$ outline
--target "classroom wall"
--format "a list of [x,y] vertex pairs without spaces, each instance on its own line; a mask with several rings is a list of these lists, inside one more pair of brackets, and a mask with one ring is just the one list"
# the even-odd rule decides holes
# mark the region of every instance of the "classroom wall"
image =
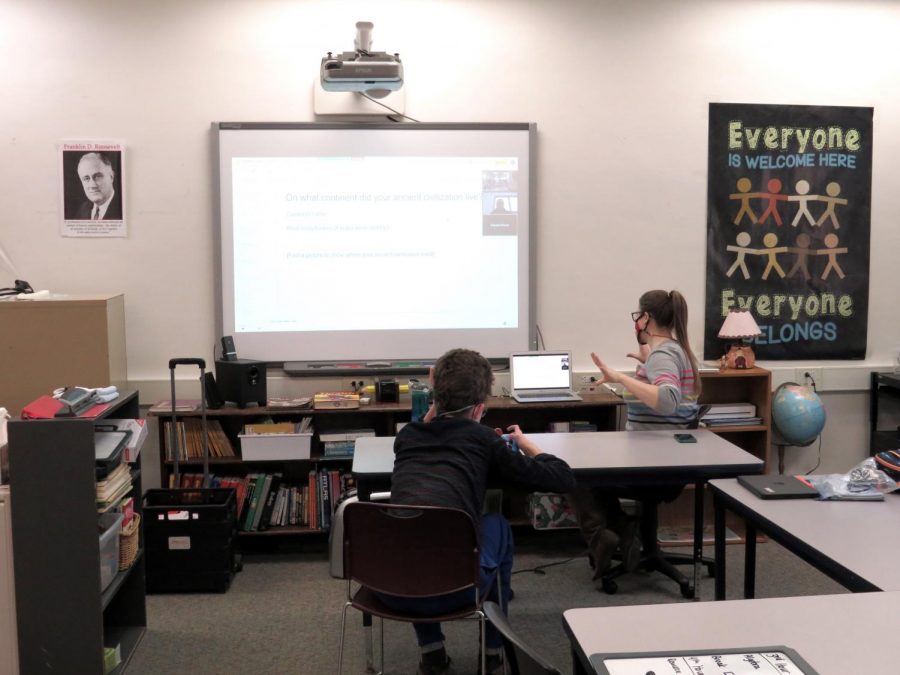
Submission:
[[[125,292],[129,377],[150,397],[166,395],[167,361],[171,356],[212,356],[215,335],[213,183],[210,124],[214,121],[313,121],[312,93],[323,53],[351,49],[357,20],[375,21],[374,48],[401,53],[406,71],[406,113],[422,121],[534,121],[538,127],[537,319],[548,347],[572,349],[577,371],[591,370],[590,350],[623,368],[634,340],[629,315],[643,290],[679,287],[692,305],[690,338],[700,346],[704,295],[707,116],[710,101],[875,106],[869,344],[865,363],[825,363],[835,374],[833,390],[858,392],[828,399],[829,415],[852,419],[833,442],[858,447],[865,441],[866,372],[891,364],[900,346],[900,304],[895,301],[900,235],[895,219],[900,209],[900,94],[895,86],[900,70],[900,4],[857,0],[808,2],[665,0],[474,0],[353,2],[329,0],[129,0],[0,0],[0,79],[3,161],[0,165],[0,243],[16,268],[10,272],[0,261],[0,287],[19,277],[57,293]],[[120,139],[127,145],[128,239],[60,238],[58,141],[83,138]],[[778,380],[795,379],[794,364],[772,363]],[[279,388],[307,386],[290,380]]]

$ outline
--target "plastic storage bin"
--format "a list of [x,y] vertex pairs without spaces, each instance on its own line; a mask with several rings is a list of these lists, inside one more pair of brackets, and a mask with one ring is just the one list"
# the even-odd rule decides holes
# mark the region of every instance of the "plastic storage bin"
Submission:
[[234,489],[209,488],[205,489],[158,489],[146,491],[143,502],[143,524],[145,543],[147,592],[200,591],[224,592],[229,588],[235,569],[236,510]]
[[242,459],[246,461],[292,460],[302,460],[310,458],[311,433],[278,433],[274,434],[239,434]]
[[99,537],[100,559],[100,588],[101,592],[107,588],[119,570],[119,538],[123,517],[122,513],[104,513],[99,516],[99,527],[101,531]]

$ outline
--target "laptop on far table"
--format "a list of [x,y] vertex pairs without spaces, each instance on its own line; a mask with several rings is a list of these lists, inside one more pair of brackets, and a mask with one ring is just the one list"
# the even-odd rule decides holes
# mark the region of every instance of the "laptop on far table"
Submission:
[[802,476],[784,475],[745,475],[737,477],[738,482],[762,499],[788,499],[818,497],[818,492],[814,486]]
[[521,403],[536,402],[578,401],[582,398],[573,390],[572,383],[571,354],[567,351],[535,351],[513,353],[510,357],[511,398]]

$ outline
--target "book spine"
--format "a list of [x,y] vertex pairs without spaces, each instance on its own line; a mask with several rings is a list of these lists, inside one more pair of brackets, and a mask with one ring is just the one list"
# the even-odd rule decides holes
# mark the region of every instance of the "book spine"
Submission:
[[262,486],[257,503],[257,508],[253,518],[252,531],[258,531],[263,511],[265,507],[272,479],[272,475],[265,473]]
[[318,529],[317,511],[316,482],[316,474],[312,469],[309,473],[309,482],[307,488],[307,523],[311,529]]
[[322,519],[321,522],[321,529],[327,532],[330,528],[330,489],[328,472],[323,470],[319,474],[320,488],[320,499]]
[[253,517],[256,504],[257,492],[257,486],[262,480],[262,474],[251,474],[249,482],[246,502],[244,510],[245,514],[241,529],[244,531],[249,531],[252,524]]
[[264,508],[260,519],[258,529],[261,531],[267,530],[270,526],[270,522],[277,498],[279,493],[281,478],[279,474],[272,475]]

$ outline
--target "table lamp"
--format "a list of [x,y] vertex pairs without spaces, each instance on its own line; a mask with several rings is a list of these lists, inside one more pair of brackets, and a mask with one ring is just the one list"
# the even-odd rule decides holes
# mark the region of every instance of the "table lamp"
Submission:
[[736,341],[731,344],[728,352],[722,357],[721,368],[745,369],[755,367],[755,357],[751,345],[743,342],[744,339],[757,337],[762,334],[751,313],[747,310],[732,309],[727,316],[718,334],[719,338]]

